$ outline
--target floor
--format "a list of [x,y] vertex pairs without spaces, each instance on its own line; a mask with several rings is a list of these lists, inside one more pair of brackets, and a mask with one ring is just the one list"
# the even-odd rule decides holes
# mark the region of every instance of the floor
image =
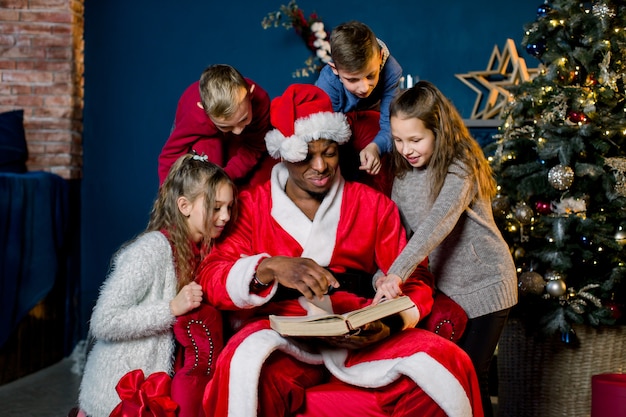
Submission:
[[[80,376],[71,370],[76,362],[70,358],[65,358],[56,364],[30,375],[4,385],[0,385],[0,400],[2,417],[66,417],[71,409],[76,406]],[[495,412],[497,410],[497,397],[491,397]]]
[[80,378],[76,373],[72,372],[73,360],[69,358],[65,358],[56,364],[30,375],[0,386],[1,417],[66,417],[71,409],[76,405]]

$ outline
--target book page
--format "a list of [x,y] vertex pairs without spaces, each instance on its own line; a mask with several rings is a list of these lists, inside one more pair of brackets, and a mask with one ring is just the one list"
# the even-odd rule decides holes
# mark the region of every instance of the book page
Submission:
[[406,296],[402,296],[397,298],[389,300],[384,300],[375,305],[370,305],[358,310],[347,313],[344,315],[349,322],[351,328],[358,328],[370,322],[381,319],[388,316],[410,308],[414,306],[412,300]]
[[280,316],[270,315],[270,324],[272,328],[281,334],[291,336],[332,336],[343,335],[354,329],[361,327],[366,324],[410,308],[414,307],[412,300],[405,295],[395,299],[383,301],[375,305],[369,305],[360,309],[340,315],[338,314],[333,314],[306,316]]

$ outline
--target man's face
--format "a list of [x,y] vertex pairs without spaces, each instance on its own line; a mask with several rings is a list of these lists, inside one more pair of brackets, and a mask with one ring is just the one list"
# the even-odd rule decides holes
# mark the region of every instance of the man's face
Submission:
[[300,162],[284,162],[289,172],[290,189],[298,193],[305,192],[310,195],[319,196],[324,195],[331,187],[334,181],[339,163],[338,145],[334,141],[323,139],[308,142],[308,153],[306,159]]
[[348,72],[339,68],[337,68],[331,65],[333,71],[339,78],[346,89],[351,93],[361,99],[368,97],[379,82],[382,59],[381,53],[377,53],[362,70],[355,72]]
[[212,122],[215,124],[216,128],[225,133],[231,132],[236,135],[241,134],[247,125],[251,123],[253,115],[251,101],[248,92],[243,87],[241,90],[239,104],[234,114],[230,117],[226,118],[209,116]]

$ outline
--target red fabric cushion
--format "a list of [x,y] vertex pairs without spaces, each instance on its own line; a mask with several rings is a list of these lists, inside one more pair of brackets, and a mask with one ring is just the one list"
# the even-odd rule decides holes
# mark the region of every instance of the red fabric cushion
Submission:
[[431,331],[443,337],[456,343],[460,338],[465,330],[467,324],[468,318],[466,313],[462,307],[448,296],[441,292],[436,292],[435,299],[431,313],[419,323],[418,327]]

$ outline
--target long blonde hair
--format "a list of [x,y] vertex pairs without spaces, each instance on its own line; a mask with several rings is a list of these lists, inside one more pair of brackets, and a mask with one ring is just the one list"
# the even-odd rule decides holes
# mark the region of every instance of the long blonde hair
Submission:
[[[478,189],[478,197],[490,199],[496,194],[496,183],[491,169],[482,149],[469,132],[457,110],[445,96],[431,83],[421,80],[417,84],[396,96],[390,106],[390,118],[395,117],[403,119],[414,118],[420,119],[426,128],[432,131],[435,137],[433,154],[428,164],[428,168],[431,182],[431,201],[435,200],[442,188],[450,165],[456,160],[460,161],[468,171],[468,175],[475,179]],[[394,146],[392,156],[395,176],[402,177],[413,168]]]
[[[197,260],[189,237],[190,233],[185,216],[179,210],[177,201],[179,197],[184,196],[190,201],[195,201],[199,196],[204,195],[205,218],[205,229],[209,230],[213,217],[216,193],[219,186],[223,184],[231,185],[235,194],[235,185],[222,168],[217,165],[207,161],[206,157],[188,154],[181,157],[174,163],[159,190],[157,198],[154,203],[146,231],[164,231],[173,249],[179,289],[193,280],[195,270],[202,258],[208,254],[212,242],[210,237],[205,236],[200,249],[200,259]],[[231,220],[227,225],[227,229],[236,216],[236,197],[231,212]]]

